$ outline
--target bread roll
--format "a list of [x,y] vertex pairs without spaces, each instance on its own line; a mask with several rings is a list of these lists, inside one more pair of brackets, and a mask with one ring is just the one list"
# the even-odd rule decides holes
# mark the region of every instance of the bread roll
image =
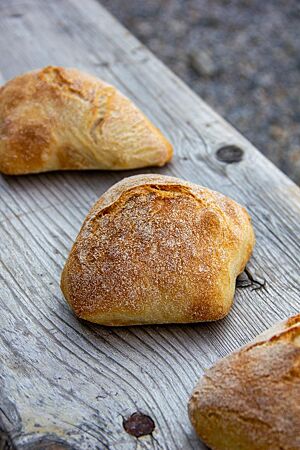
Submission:
[[10,81],[0,89],[0,171],[6,174],[22,174],[67,169],[130,169],[148,166],[162,166],[172,157],[172,146],[133,103],[114,87],[97,78],[75,69],[67,69],[49,66],[41,70],[26,73]]
[[79,318],[106,325],[125,325],[193,322],[217,320],[224,317],[229,311],[233,300],[236,276],[244,269],[254,246],[254,234],[247,211],[232,200],[219,193],[173,177],[154,175],[139,175],[122,180],[106,192],[96,203],[88,215],[76,240],[63,271],[61,285],[64,295]]
[[210,369],[198,383],[189,402],[189,415],[192,423],[197,433],[212,450],[300,450],[300,315],[297,315],[259,336],[255,341],[228,357],[222,360]]

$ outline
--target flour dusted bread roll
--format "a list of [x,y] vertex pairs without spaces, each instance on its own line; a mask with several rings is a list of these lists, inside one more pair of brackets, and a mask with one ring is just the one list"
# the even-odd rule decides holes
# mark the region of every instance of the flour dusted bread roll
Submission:
[[106,325],[124,325],[207,321],[220,319],[228,313],[233,300],[236,276],[244,269],[254,246],[254,234],[247,211],[232,200],[218,193],[173,177],[154,175],[139,175],[122,180],[106,192],[96,203],[88,215],[75,242],[63,271],[61,285],[65,297],[78,316],[87,320]]
[[258,337],[255,341],[228,357],[219,362],[209,370],[199,382],[193,393],[189,403],[189,415],[195,430],[208,446],[214,450],[300,450],[300,314],[282,323],[277,325]]
[[0,89],[0,171],[7,174],[22,174],[67,169],[129,169],[150,166],[162,166],[172,157],[172,146],[134,104],[114,87],[94,77],[75,69],[68,69],[50,66],[40,70],[26,73],[10,81]]

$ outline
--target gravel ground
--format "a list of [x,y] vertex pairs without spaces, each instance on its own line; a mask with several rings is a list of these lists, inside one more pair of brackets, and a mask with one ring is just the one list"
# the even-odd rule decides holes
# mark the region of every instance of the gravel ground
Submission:
[[101,0],[101,3],[209,104],[253,142],[262,152],[300,185],[300,4],[299,0],[132,0]]

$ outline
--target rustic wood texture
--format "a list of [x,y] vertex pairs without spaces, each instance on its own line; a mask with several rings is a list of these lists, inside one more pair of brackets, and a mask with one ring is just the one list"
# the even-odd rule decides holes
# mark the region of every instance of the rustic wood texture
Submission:
[[[166,168],[146,171],[178,176],[223,192],[246,206],[252,216],[257,238],[255,252],[245,272],[239,281],[233,309],[227,318],[219,322],[206,324],[125,328],[121,329],[106,328],[78,321],[72,314],[62,296],[59,285],[60,274],[68,253],[86,214],[99,195],[120,178],[143,171],[113,173],[103,172],[74,172],[0,178],[0,322],[1,326],[0,371],[0,448],[35,449],[204,449],[191,428],[187,415],[187,400],[200,374],[215,361],[245,343],[274,322],[300,311],[299,280],[300,190],[235,130],[217,115],[107,13],[97,1],[57,0],[45,1],[21,0],[2,0],[0,6],[0,69],[2,81],[29,70],[50,64],[79,67],[113,83],[132,99],[169,137],[175,148],[175,159]],[[124,430],[123,419],[138,411],[154,420],[155,428],[152,434],[137,438]]]

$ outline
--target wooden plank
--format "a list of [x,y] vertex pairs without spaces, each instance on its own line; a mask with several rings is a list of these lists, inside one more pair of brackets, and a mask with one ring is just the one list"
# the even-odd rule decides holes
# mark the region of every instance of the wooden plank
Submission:
[[[257,237],[257,245],[246,274],[239,284],[233,309],[227,319],[211,324],[182,325],[110,329],[78,321],[71,313],[62,296],[59,286],[60,273],[73,241],[89,208],[102,192],[121,178],[142,171],[122,172],[57,173],[22,177],[1,176],[0,181],[0,240],[1,368],[0,447],[4,442],[18,449],[47,448],[104,449],[200,449],[204,448],[191,429],[186,412],[187,399],[197,379],[207,366],[249,340],[272,323],[299,311],[299,276],[300,190],[235,130],[216,114],[120,25],[94,0],[82,2],[71,0],[33,1],[2,0],[0,7],[1,58],[0,69],[4,81],[22,72],[49,64],[76,66],[115,84],[138,104],[143,110],[169,137],[174,145],[176,153],[172,163],[161,169],[143,170],[178,176],[223,192],[246,206],[252,215]],[[156,426],[153,434],[137,440],[123,430],[122,419],[139,410],[152,417]],[[228,165],[216,157],[219,148],[233,144],[242,150],[242,160]]]

